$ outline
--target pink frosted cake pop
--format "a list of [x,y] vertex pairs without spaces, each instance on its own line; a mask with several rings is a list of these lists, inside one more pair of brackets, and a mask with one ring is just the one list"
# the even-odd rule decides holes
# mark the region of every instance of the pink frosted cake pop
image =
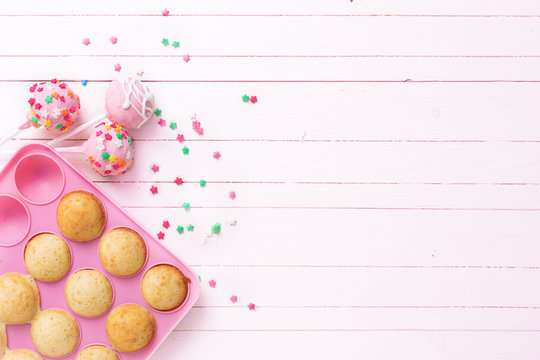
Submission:
[[74,92],[70,90],[66,83],[58,82],[55,78],[49,82],[44,82],[32,85],[30,89],[31,96],[28,102],[30,105],[30,111],[28,117],[28,121],[31,126],[38,128],[42,126],[48,131],[58,133],[66,131],[77,119],[79,115],[80,105],[80,101],[78,96]]
[[87,156],[87,160],[95,171],[103,176],[124,174],[128,168],[130,168],[133,162],[134,148],[132,141],[127,132],[122,126],[108,121],[96,125],[91,136],[81,149],[83,153]]
[[108,119],[126,128],[139,128],[152,117],[154,110],[154,98],[147,86],[143,84],[140,80],[131,78],[112,81],[107,90],[105,95],[106,115]]

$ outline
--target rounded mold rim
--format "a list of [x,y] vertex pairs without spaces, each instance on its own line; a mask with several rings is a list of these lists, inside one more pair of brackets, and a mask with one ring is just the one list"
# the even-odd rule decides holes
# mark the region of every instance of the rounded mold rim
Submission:
[[[18,160],[14,167],[13,176],[13,183],[18,195],[24,200],[31,204],[40,206],[49,204],[53,202],[59,198],[63,193],[65,188],[66,182],[66,174],[59,161],[51,156],[47,154],[39,153],[31,153],[24,156]],[[22,162],[27,159],[31,157],[35,157],[37,156],[45,157],[54,162],[59,170],[62,176],[62,184],[57,194],[51,199],[46,201],[40,202],[34,201],[24,196],[20,190],[16,180],[17,176],[17,171]]]
[[26,204],[20,199],[16,196],[11,194],[5,193],[0,193],[0,198],[5,197],[11,198],[20,204],[24,210],[25,211],[28,222],[28,223],[24,232],[20,237],[20,239],[13,241],[15,242],[7,243],[1,243],[0,241],[0,248],[3,247],[7,248],[10,247],[14,247],[18,245],[23,241],[26,239],[31,227],[32,221],[31,215],[29,210]]

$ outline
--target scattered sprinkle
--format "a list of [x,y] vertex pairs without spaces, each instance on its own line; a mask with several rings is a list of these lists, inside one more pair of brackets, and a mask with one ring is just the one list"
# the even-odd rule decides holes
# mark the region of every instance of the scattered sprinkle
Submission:
[[212,233],[217,234],[219,234],[221,230],[221,224],[218,222],[219,223],[215,223],[211,228]]
[[249,310],[255,310],[255,304],[251,303],[250,302],[247,306]]
[[163,224],[162,224],[165,229],[167,229],[171,226],[170,225],[169,221],[163,221]]
[[52,102],[52,96],[49,95],[45,97],[45,102],[49,104],[50,103]]
[[249,100],[250,102],[254,104],[255,103],[258,101],[257,96],[251,96]]
[[158,239],[163,240],[165,235],[161,230],[157,235]]
[[190,223],[187,227],[188,232],[189,231],[193,231],[194,230],[194,226],[191,224]]
[[168,46],[169,44],[169,40],[167,38],[163,38],[161,42],[164,46]]
[[177,141],[181,142],[185,141],[184,135],[182,134],[178,134],[177,137]]
[[111,155],[107,152],[104,152],[102,155],[102,159],[104,160],[108,160],[110,156]]
[[88,80],[83,80],[82,83],[83,86],[86,86],[88,82],[86,81]]
[[216,284],[216,283],[213,279],[209,281],[209,285],[211,288],[215,288]]
[[169,126],[172,130],[173,128],[173,130],[177,128],[177,123],[175,122],[171,122]]
[[185,62],[189,62],[190,60],[190,56],[186,54],[183,58],[184,63]]
[[180,44],[178,41],[174,41],[171,45],[173,46],[171,47],[177,48],[181,45]]
[[90,45],[90,39],[88,38],[84,38],[82,41],[83,45],[87,46]]
[[158,108],[156,108],[154,112],[154,113],[156,116],[160,116],[162,112],[162,110]]
[[202,277],[198,276],[199,282],[201,282],[201,278]]
[[237,220],[233,218],[230,218],[228,221],[230,226],[235,226],[237,224]]
[[155,186],[151,186],[150,191],[152,194],[156,194],[158,191],[157,187]]
[[232,303],[236,303],[238,300],[237,301],[237,296],[235,295],[231,295],[230,300]]
[[229,194],[229,196],[233,201],[236,197],[236,195],[234,191],[230,191]]
[[249,102],[250,97],[246,94],[242,96],[243,103],[244,102]]
[[221,155],[219,151],[217,151],[213,153],[213,157],[216,159],[218,159],[222,156]]
[[165,127],[166,125],[166,121],[164,119],[160,118],[158,122],[158,123],[161,127]]
[[201,123],[197,120],[193,120],[192,123],[192,127],[194,131],[200,135],[203,135],[203,128],[201,127]]
[[121,70],[121,65],[117,63],[117,64],[114,65],[114,68],[116,72],[120,72]]
[[161,11],[162,16],[168,16],[170,12],[168,11],[170,10],[164,9]]
[[199,185],[202,187],[205,187],[206,185],[206,181],[202,179],[199,181]]
[[160,168],[159,167],[158,165],[154,164],[153,164],[151,168],[151,169],[154,173],[158,172]]
[[187,211],[189,210],[191,206],[190,203],[186,202],[182,204],[182,207]]
[[182,226],[178,226],[176,229],[176,231],[180,234],[182,234],[184,231],[184,227]]
[[183,182],[182,178],[176,177],[177,178],[173,181],[178,185],[184,184],[183,183]]
[[109,39],[110,43],[111,41],[111,44],[115,45],[113,44],[117,44],[117,37],[113,36],[112,35]]
[[189,153],[189,147],[188,149],[185,145],[182,149],[182,151],[184,155],[188,155]]

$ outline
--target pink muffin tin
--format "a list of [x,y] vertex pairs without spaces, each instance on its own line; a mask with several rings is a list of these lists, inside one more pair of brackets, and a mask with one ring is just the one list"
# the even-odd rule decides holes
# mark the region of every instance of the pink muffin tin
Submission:
[[[107,338],[105,330],[106,318],[112,309],[122,304],[133,303],[138,304],[149,310],[154,317],[157,325],[155,337],[148,347],[136,353],[118,353],[120,360],[139,360],[148,359],[151,355],[172,331],[195,303],[199,295],[200,287],[197,276],[178,258],[168,250],[135,220],[53,149],[45,144],[30,144],[20,149],[7,164],[0,173],[0,275],[9,272],[28,274],[24,261],[24,252],[26,244],[34,235],[44,232],[55,233],[65,240],[72,252],[72,265],[68,273],[61,279],[52,283],[36,281],[40,294],[41,310],[56,308],[65,310],[79,322],[81,336],[79,344],[75,351],[62,359],[75,359],[78,353],[87,346],[99,344],[113,348]],[[61,234],[56,221],[56,207],[62,195],[75,190],[85,190],[94,194],[102,201],[107,213],[107,222],[103,233],[117,227],[128,227],[139,233],[146,243],[147,249],[147,260],[142,270],[132,277],[124,278],[116,277],[108,273],[101,264],[98,250],[99,238],[83,243],[78,243],[67,239]],[[77,315],[67,306],[64,290],[67,279],[71,274],[79,270],[89,268],[99,270],[110,280],[114,291],[113,304],[105,314],[96,318],[85,318]],[[141,281],[146,271],[157,264],[168,264],[178,267],[190,282],[187,298],[179,308],[168,312],[158,311],[150,307],[144,300],[140,287]],[[6,326],[9,349],[24,348],[36,351],[30,336],[30,324]]]

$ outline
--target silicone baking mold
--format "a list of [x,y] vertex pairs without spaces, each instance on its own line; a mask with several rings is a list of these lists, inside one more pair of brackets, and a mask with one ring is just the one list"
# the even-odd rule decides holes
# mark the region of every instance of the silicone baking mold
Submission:
[[[75,359],[79,351],[88,346],[99,344],[112,347],[107,338],[105,330],[105,321],[111,310],[120,305],[130,303],[138,304],[149,310],[154,317],[157,325],[154,339],[146,349],[133,353],[117,353],[121,360],[141,360],[148,359],[192,307],[199,296],[200,288],[197,276],[177,257],[167,249],[118,205],[84,176],[51,147],[43,144],[30,144],[21,148],[10,160],[0,173],[0,275],[10,272],[28,274],[24,261],[24,252],[27,242],[34,236],[40,233],[47,232],[56,234],[65,240],[71,250],[72,262],[71,268],[63,278],[55,282],[49,283],[36,280],[40,295],[40,303],[41,311],[48,309],[61,309],[66,311],[76,319],[80,328],[80,343],[73,352],[61,359]],[[92,193],[100,199],[104,206],[107,214],[107,221],[103,234],[113,228],[126,227],[134,230],[140,234],[147,246],[147,259],[143,269],[133,276],[125,278],[113,276],[106,271],[102,265],[98,254],[99,237],[88,242],[80,243],[69,240],[62,235],[56,221],[56,208],[61,197],[65,194],[75,190],[84,190]],[[66,304],[64,289],[68,276],[82,269],[94,269],[100,271],[110,280],[114,292],[113,303],[107,312],[97,318],[87,318],[76,315]],[[140,287],[142,278],[146,271],[157,264],[170,264],[181,270],[189,282],[187,298],[180,307],[171,311],[158,311],[150,307],[143,298]],[[11,349],[24,348],[36,351],[30,336],[30,324],[6,325],[8,346]]]

